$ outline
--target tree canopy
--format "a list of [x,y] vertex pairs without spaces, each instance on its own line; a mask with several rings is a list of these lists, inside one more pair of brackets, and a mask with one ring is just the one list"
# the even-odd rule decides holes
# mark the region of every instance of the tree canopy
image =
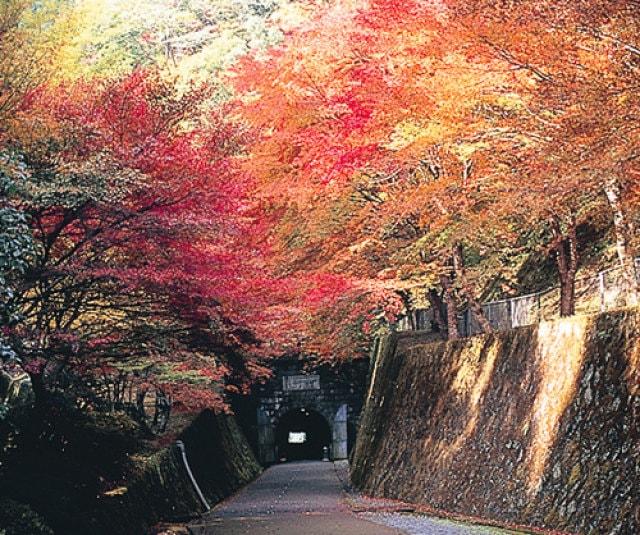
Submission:
[[491,327],[480,305],[487,296],[506,297],[528,289],[518,278],[527,260],[542,255],[556,263],[563,315],[574,313],[576,275],[584,263],[578,230],[595,225],[605,233],[605,258],[623,269],[628,304],[637,304],[636,253],[640,195],[637,79],[640,71],[640,22],[633,2],[612,0],[499,2],[352,0],[161,1],[79,0],[8,0],[0,6],[0,277],[3,356],[18,362],[43,389],[75,387],[84,399],[123,398],[125,382],[141,393],[153,387],[185,406],[225,407],[225,392],[242,392],[267,373],[267,359],[284,354],[309,354],[334,362],[366,355],[372,338],[417,304],[430,304],[443,334],[457,337],[456,313],[468,306],[486,331]]

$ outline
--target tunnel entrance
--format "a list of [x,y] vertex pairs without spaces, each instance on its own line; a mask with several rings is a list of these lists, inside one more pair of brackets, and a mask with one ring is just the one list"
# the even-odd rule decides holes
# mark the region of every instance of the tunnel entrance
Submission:
[[325,418],[317,412],[303,407],[286,413],[280,420],[276,428],[275,437],[278,459],[282,461],[299,460],[318,460],[323,458],[323,446],[331,447],[331,429]]

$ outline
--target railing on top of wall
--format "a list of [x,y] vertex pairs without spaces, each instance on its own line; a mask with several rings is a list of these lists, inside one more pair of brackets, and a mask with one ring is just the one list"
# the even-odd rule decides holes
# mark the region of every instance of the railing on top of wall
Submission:
[[[546,319],[551,319],[558,316],[560,297],[560,289],[555,287],[547,290],[517,297],[485,303],[483,307],[484,313],[493,329],[497,331],[508,330],[512,328],[534,324]],[[626,284],[621,266],[600,272],[596,277],[579,278],[576,282],[576,314],[585,314],[608,310],[624,306],[627,292]],[[436,330],[432,309],[417,309],[411,312],[412,317],[406,316],[402,317],[395,326],[397,331],[409,331],[413,330],[432,331]],[[461,336],[469,336],[480,333],[482,329],[469,309],[458,316],[458,329]],[[635,261],[637,280],[640,284],[640,257]]]

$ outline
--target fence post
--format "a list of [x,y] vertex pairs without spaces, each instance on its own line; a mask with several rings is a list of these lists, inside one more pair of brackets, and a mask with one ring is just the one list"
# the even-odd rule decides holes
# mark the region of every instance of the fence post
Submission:
[[538,318],[538,322],[539,324],[542,320],[542,313],[541,298],[542,294],[543,293],[539,292],[537,294],[537,298]]
[[600,311],[603,312],[607,310],[606,301],[606,295],[605,276],[605,272],[603,271],[598,274],[599,285],[600,305]]

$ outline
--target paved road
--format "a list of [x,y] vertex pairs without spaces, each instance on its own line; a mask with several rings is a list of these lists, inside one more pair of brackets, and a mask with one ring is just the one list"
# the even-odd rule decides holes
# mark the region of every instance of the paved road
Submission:
[[226,501],[219,505],[209,514],[188,526],[194,535],[398,535],[488,535],[512,533],[491,528],[461,524],[419,515],[370,513],[356,515],[350,511],[344,499],[343,486],[338,477],[333,463],[310,461],[277,465],[268,469],[254,482]]
[[200,521],[189,526],[194,535],[343,535],[400,535],[406,532],[380,525],[357,517],[349,511],[343,501],[342,487],[337,477],[332,463],[312,462],[279,464],[270,468],[255,481],[230,499],[222,503]]

